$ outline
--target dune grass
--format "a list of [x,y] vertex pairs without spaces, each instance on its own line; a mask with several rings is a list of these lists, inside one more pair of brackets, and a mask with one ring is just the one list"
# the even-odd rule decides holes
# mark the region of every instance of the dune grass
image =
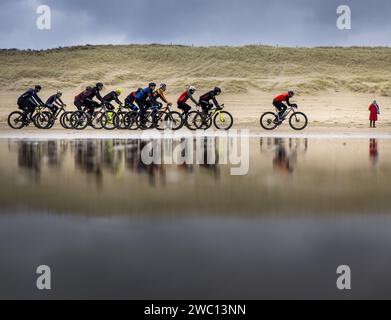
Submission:
[[285,90],[289,88],[297,90],[299,94],[315,93],[329,90],[379,94],[385,96],[391,96],[391,49],[358,47],[344,48],[281,48],[266,46],[220,47],[204,47],[145,45],[128,45],[124,46],[90,46],[63,48],[41,51],[0,50],[0,83],[5,90],[18,91],[37,83],[49,88],[73,88],[77,90],[89,84],[101,81],[110,86],[121,85],[137,87],[150,81],[165,82],[175,91],[181,91],[186,85],[193,84],[207,88],[218,85],[230,93],[242,93],[249,90],[272,91]]

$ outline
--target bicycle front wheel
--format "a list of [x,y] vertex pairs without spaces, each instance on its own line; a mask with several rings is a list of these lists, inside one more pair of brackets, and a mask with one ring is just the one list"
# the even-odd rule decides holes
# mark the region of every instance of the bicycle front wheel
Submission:
[[154,123],[152,113],[148,111],[146,112],[140,112],[137,117],[136,120],[137,125],[140,129],[145,130],[151,129],[154,127]]
[[185,123],[185,126],[190,130],[194,131],[197,130],[197,126],[196,121],[195,123],[197,117],[199,113],[200,112],[194,111],[190,112],[186,115]]
[[296,112],[294,113],[293,113],[289,120],[289,123],[292,129],[299,131],[300,131],[306,128],[308,124],[308,119],[306,115],[304,113],[300,112]]
[[60,122],[61,126],[65,129],[70,129],[72,128],[71,119],[73,113],[71,112],[65,112],[61,115],[60,120]]
[[214,118],[214,123],[215,127],[219,130],[224,130],[226,131],[230,129],[233,125],[234,120],[233,119],[232,115],[228,112],[224,111],[219,111]]
[[100,112],[95,112],[92,117],[91,120],[91,125],[94,129],[98,129],[99,130],[103,128],[103,124],[102,120],[104,116],[104,113]]
[[184,121],[182,115],[178,112],[174,111],[170,111],[172,112],[168,113],[165,119],[165,123],[166,129],[169,129],[174,131],[178,130],[182,128],[184,124]]
[[278,125],[278,119],[276,114],[272,112],[267,112],[262,115],[260,119],[260,124],[264,130],[274,130]]

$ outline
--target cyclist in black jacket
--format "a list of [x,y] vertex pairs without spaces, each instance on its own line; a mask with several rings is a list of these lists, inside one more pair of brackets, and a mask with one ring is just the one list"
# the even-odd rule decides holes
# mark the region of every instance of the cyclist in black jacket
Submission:
[[123,103],[119,100],[119,97],[122,93],[122,89],[118,88],[113,91],[112,91],[103,97],[103,100],[108,103],[108,107],[106,108],[111,111],[115,109],[115,107],[110,103],[113,101],[115,101],[118,105],[122,106]]
[[[199,105],[200,105],[203,111],[206,115],[213,106],[214,105],[218,108],[220,108],[220,105],[215,97],[221,94],[221,90],[219,87],[215,87],[214,90],[208,92],[200,97],[199,101]],[[209,102],[212,101],[213,103]]]
[[59,107],[64,107],[66,106],[64,102],[61,99],[62,93],[63,92],[59,91],[57,93],[49,97],[47,101],[46,102],[46,106],[51,110],[54,115],[56,114]]
[[38,94],[41,90],[43,88],[39,85],[37,85],[33,88],[29,89],[18,98],[17,102],[19,109],[23,110],[24,111],[22,117],[24,119],[30,118],[32,114],[37,106],[42,106],[43,108],[44,104],[43,101],[39,98]]
[[84,97],[83,101],[85,105],[88,109],[88,113],[92,115],[95,108],[99,106],[99,105],[100,104],[92,99],[96,97],[101,103],[105,102],[100,93],[104,86],[103,83],[98,82],[95,87],[91,88],[92,89],[88,91]]

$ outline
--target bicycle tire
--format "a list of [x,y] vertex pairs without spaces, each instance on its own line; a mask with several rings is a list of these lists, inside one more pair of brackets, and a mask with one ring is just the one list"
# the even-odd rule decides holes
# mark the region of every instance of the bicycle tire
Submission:
[[[267,112],[263,114],[262,115],[260,119],[260,124],[262,128],[268,131],[270,131],[276,129],[278,125],[278,123],[275,123],[273,122],[277,120],[277,116],[275,113],[271,112]],[[268,116],[273,116],[271,117],[275,119],[268,119],[267,122],[268,126],[265,125],[263,120]]]
[[[13,111],[8,117],[8,125],[13,129],[17,130],[21,129],[25,126],[25,122],[22,119],[23,112],[17,111]],[[16,119],[12,119],[15,117],[16,117]],[[14,125],[17,123],[18,123],[18,125]]]
[[[303,130],[307,127],[308,123],[308,119],[306,115],[304,113],[300,112],[294,112],[291,116],[289,120],[289,125],[290,123],[291,128],[297,131],[299,131]],[[293,124],[296,119],[297,124],[299,122],[298,120],[298,116],[302,117],[304,121],[303,124],[303,126],[299,127],[295,127]]]
[[[233,117],[229,112],[225,111],[219,111],[215,116],[213,122],[214,122],[214,126],[219,130],[223,130],[226,131],[232,128],[234,121]],[[228,126],[224,128],[221,127],[219,123],[218,125],[218,121],[221,120],[221,115],[225,115],[228,117],[229,121]]]

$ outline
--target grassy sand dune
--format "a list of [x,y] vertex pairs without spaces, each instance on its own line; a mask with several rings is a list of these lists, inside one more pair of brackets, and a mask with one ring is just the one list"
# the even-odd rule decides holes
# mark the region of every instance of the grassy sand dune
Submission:
[[201,87],[209,87],[215,84],[221,85],[229,93],[241,93],[253,88],[264,91],[284,90],[288,87],[293,88],[304,94],[328,90],[344,90],[363,93],[374,93],[387,96],[391,95],[391,48],[280,48],[264,46],[226,47],[199,47],[148,45],[131,45],[127,46],[90,46],[66,48],[43,51],[18,51],[0,50],[0,83],[6,90],[22,90],[37,81],[47,88],[79,88],[102,79],[107,85],[133,84],[137,86],[151,80],[164,81],[172,85],[174,89],[180,90],[185,84],[194,83]]

